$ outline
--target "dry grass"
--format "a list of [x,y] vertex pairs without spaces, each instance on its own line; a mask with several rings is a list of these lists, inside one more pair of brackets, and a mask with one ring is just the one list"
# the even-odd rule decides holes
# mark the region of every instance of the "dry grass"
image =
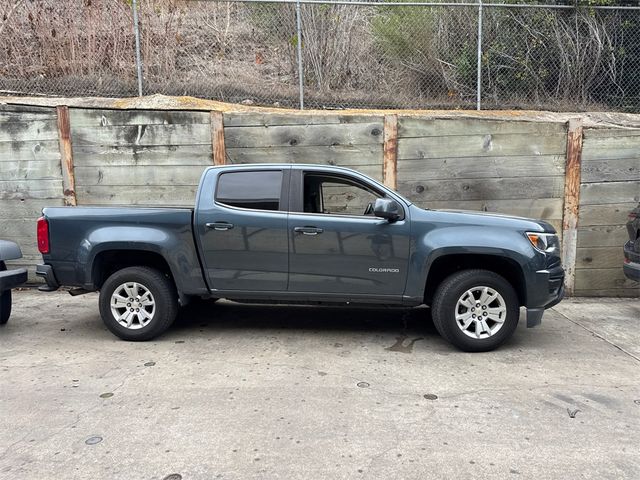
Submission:
[[[302,5],[305,98],[307,105],[322,108],[343,108],[352,106],[432,108],[473,108],[475,104],[475,19],[473,9],[408,11],[388,33],[380,29],[391,9],[336,5]],[[295,107],[298,103],[295,15],[294,5],[260,4],[174,0],[139,0],[145,92],[195,96],[233,102],[250,101],[257,104]],[[6,0],[0,4],[0,91],[23,94],[127,96],[137,93],[131,0]],[[557,16],[547,22],[550,33],[541,34],[532,23],[517,26],[522,31],[531,30],[523,36],[524,54],[513,55],[500,31],[506,20],[488,15],[486,68],[482,75],[487,106],[568,110],[591,107],[604,108],[591,100],[591,90],[603,84],[603,77],[620,74],[621,65],[612,60],[618,35],[611,26],[587,15],[579,26],[590,34],[577,38],[569,23]],[[560,76],[552,89],[545,84],[544,71],[537,64],[541,49],[528,48],[541,37],[558,66]],[[519,74],[529,82],[517,88],[505,83],[505,73],[512,71],[516,82]]]

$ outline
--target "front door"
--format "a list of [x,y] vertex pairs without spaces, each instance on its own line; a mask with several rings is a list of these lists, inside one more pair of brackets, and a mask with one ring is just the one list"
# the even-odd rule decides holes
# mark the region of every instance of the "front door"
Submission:
[[384,196],[384,192],[376,189],[375,184],[369,184],[357,178],[314,170],[304,171],[292,170],[292,180],[300,184],[291,190],[301,192],[302,200],[297,212],[293,207],[289,217],[290,263],[289,292],[308,292],[351,295],[392,295],[399,296],[404,293],[409,257],[410,227],[408,219],[404,217],[393,223],[373,216],[373,204],[376,198]]
[[288,251],[286,199],[288,194],[289,169],[251,170],[223,170],[218,176],[215,188],[215,199],[212,205],[199,205],[197,224],[201,237],[204,263],[210,289],[215,290],[272,291],[285,292],[287,288],[288,266]]

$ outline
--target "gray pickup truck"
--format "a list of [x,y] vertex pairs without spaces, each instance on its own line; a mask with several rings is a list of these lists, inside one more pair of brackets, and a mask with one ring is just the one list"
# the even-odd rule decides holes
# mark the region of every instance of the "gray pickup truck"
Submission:
[[521,306],[526,307],[527,327],[540,324],[544,310],[558,303],[563,295],[563,278],[558,239],[552,226],[543,221],[487,213],[422,209],[385,186],[353,170],[331,166],[278,164],[208,167],[201,177],[195,208],[88,207],[46,208],[38,222],[38,244],[44,260],[35,273],[46,280],[46,290],[54,290],[62,285],[76,287],[71,294],[100,290],[99,309],[105,324],[115,335],[127,340],[149,340],[164,332],[173,322],[179,307],[196,297],[270,303],[357,304],[400,306],[430,305],[435,326],[444,338],[465,351],[486,351],[496,348],[511,336],[517,326]]

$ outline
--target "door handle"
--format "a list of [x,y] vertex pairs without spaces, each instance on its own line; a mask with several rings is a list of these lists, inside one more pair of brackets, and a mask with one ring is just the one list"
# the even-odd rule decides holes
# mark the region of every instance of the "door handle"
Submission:
[[301,233],[305,235],[315,235],[323,233],[323,229],[322,228],[310,227],[304,226],[306,227],[295,227],[294,230],[295,233]]
[[216,222],[212,223],[206,223],[205,225],[207,229],[212,229],[218,231],[224,231],[229,230],[234,228],[234,225],[230,223],[224,222]]

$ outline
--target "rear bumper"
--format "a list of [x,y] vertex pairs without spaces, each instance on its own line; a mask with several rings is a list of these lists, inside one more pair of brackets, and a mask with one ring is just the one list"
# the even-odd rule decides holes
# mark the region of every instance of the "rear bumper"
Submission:
[[46,286],[39,287],[39,290],[44,291],[53,291],[57,290],[60,286],[54,274],[53,269],[50,265],[42,264],[36,266],[36,276],[45,279]]
[[11,289],[21,285],[27,281],[27,271],[24,267],[20,269],[8,270],[0,271],[0,293]]

